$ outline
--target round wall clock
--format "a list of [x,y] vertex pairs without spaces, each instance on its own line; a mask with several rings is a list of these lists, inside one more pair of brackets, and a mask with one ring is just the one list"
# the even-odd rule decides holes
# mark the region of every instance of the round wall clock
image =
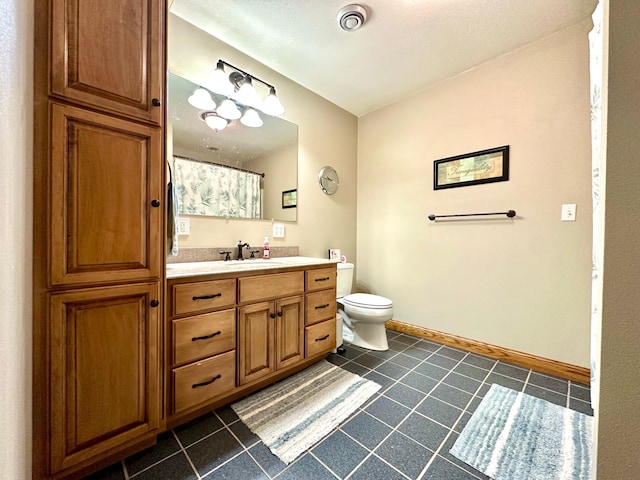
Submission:
[[339,185],[339,181],[338,176],[336,171],[333,167],[329,166],[324,166],[320,171],[318,177],[320,187],[325,194],[329,195],[333,195],[338,189]]

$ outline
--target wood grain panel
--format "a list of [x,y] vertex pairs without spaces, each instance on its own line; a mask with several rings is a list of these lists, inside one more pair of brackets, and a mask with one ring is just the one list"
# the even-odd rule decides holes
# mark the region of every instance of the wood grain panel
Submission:
[[276,322],[275,337],[276,359],[276,370],[287,367],[304,359],[304,323],[303,300],[302,296],[289,298],[276,301]]
[[239,303],[253,302],[304,293],[304,271],[275,274],[261,275],[239,278],[238,281]]
[[52,157],[51,206],[53,251],[59,253],[51,256],[51,281],[55,285],[109,282],[156,277],[161,276],[161,230],[164,208],[152,207],[152,200],[162,199],[162,176],[160,172],[162,141],[160,131],[149,127],[67,106],[52,104]]
[[305,307],[306,317],[306,325],[310,325],[316,323],[336,317],[336,293],[335,289],[316,292],[306,295],[306,303]]
[[332,288],[335,290],[337,278],[337,271],[335,265],[334,267],[329,268],[309,270],[305,272],[306,280],[306,292]]
[[218,309],[234,305],[236,302],[236,279],[224,279],[202,282],[198,282],[174,285],[173,288],[173,315],[180,315]]
[[590,369],[573,365],[486,343],[409,324],[395,320],[391,320],[385,324],[386,328],[422,338],[483,355],[512,364],[587,385],[590,385]]
[[273,302],[264,302],[243,307],[238,309],[239,384],[241,385],[271,374],[275,369],[274,328],[274,319],[275,315]]
[[173,365],[180,365],[230,350],[235,349],[236,335],[236,314],[235,309],[221,311],[172,321],[173,355]]
[[161,90],[163,82],[164,68],[162,41],[164,10],[163,3],[156,0],[111,0],[107,2],[100,0],[52,0],[53,6],[52,12],[51,85],[52,94],[117,113],[160,124],[162,120],[162,109],[152,103],[153,98],[162,100]]
[[50,398],[52,411],[57,412],[51,419],[51,470],[56,471],[71,466],[159,427],[160,412],[159,351],[159,308],[150,307],[151,300],[159,298],[160,288],[157,283],[74,291],[51,296],[50,356],[51,370],[51,385]]
[[173,370],[173,401],[174,413],[204,402],[209,401],[227,393],[235,387],[235,350],[178,368]]
[[305,328],[306,344],[306,357],[309,358],[317,355],[326,353],[336,348],[336,320],[334,319],[312,325]]

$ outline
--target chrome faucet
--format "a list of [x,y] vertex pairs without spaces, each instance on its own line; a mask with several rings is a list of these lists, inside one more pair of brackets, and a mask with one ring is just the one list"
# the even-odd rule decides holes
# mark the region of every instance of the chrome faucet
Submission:
[[243,243],[240,239],[237,248],[238,249],[237,260],[243,260],[243,253],[242,251],[243,247],[250,248],[250,246],[247,242]]

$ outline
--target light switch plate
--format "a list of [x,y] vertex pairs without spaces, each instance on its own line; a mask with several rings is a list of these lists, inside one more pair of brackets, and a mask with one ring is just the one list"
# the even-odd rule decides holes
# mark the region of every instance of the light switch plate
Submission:
[[189,235],[190,233],[190,220],[189,218],[185,218],[179,217],[178,220],[178,234],[181,235]]
[[576,204],[563,204],[562,206],[561,221],[575,221],[576,219]]
[[284,238],[285,236],[285,224],[275,223],[273,225],[273,229],[272,236],[275,238]]

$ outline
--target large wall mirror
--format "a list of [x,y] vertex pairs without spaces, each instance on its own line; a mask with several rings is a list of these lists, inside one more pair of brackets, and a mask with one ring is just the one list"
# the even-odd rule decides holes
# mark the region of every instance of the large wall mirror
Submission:
[[[297,217],[297,126],[281,118],[260,113],[263,125],[259,127],[249,127],[237,120],[230,121],[224,129],[217,131],[209,127],[202,115],[203,110],[193,106],[188,99],[197,89],[204,87],[202,79],[198,79],[197,68],[191,76],[188,67],[190,60],[184,56],[184,47],[173,53],[170,36],[169,49],[168,102],[167,113],[168,133],[167,138],[173,180],[177,187],[181,214],[218,216],[230,218],[274,219],[280,221],[295,221]],[[193,45],[193,64],[201,62],[202,53],[198,51],[198,45]],[[218,106],[226,98],[208,91]],[[217,58],[211,58],[211,64],[214,68]],[[180,59],[172,62],[172,54]],[[172,72],[172,63],[179,74]]]

